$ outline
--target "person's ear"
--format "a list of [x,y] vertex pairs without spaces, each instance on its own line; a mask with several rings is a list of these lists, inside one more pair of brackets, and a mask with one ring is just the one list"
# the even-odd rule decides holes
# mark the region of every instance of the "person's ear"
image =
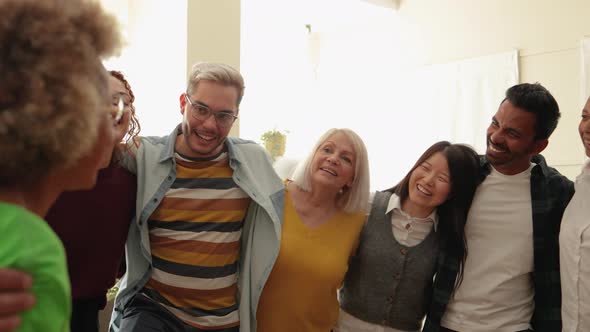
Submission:
[[538,139],[540,140],[535,140],[535,142],[533,144],[533,155],[539,154],[540,153],[547,147],[549,142],[548,139]]
[[184,114],[185,108],[187,102],[186,101],[186,93],[182,93],[180,96],[179,100],[180,104],[180,110],[181,114]]

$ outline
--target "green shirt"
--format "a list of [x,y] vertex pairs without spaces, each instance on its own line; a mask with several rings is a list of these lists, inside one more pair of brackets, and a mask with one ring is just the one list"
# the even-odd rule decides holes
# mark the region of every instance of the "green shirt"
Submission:
[[7,267],[22,270],[32,275],[33,281],[32,291],[36,297],[36,302],[33,308],[23,313],[21,327],[16,331],[23,332],[60,332],[69,331],[69,323],[71,308],[70,288],[64,248],[60,240],[43,219],[23,208],[17,205],[0,202],[0,267]]

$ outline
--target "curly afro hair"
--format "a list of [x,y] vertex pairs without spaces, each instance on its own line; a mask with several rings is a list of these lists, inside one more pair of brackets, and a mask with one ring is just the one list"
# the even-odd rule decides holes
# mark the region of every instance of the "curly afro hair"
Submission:
[[121,39],[115,18],[105,13],[97,2],[86,0],[0,0],[0,73],[0,153],[0,187],[31,184],[48,175],[52,170],[71,165],[89,150],[96,137],[99,117],[105,115],[110,98],[108,90],[108,75],[100,59],[112,55],[119,50]]

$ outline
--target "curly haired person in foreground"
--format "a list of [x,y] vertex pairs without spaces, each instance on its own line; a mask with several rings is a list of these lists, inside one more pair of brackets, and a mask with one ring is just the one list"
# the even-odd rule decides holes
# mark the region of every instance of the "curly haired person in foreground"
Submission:
[[72,291],[72,313],[70,325],[71,332],[99,332],[99,311],[105,307],[107,302],[106,293],[115,283],[124,255],[124,247],[131,221],[135,213],[136,191],[136,176],[123,168],[120,163],[122,154],[136,142],[140,129],[133,103],[135,98],[130,86],[123,74],[117,71],[110,71],[109,83],[112,107],[120,113],[115,113],[115,140],[112,149],[112,155],[109,166],[99,171],[96,186],[91,190],[83,190],[64,192],[48,212],[46,220],[63,243],[65,248]]
[[[42,219],[61,192],[67,190],[90,189],[95,185],[98,170],[105,166],[112,151],[114,136],[112,118],[109,114],[108,74],[102,65],[101,58],[113,54],[121,43],[114,18],[105,14],[96,2],[80,0],[64,1],[1,0],[0,9],[3,17],[0,26],[0,134],[0,250],[1,275],[15,275],[9,279],[0,278],[0,289],[12,289],[11,280],[20,288],[30,285],[33,297],[17,290],[0,292],[0,331],[12,330],[18,327],[18,331],[67,331],[71,307],[70,290],[63,247],[59,239]],[[13,270],[25,271],[29,276],[18,276]],[[19,316],[20,310],[32,307]]]

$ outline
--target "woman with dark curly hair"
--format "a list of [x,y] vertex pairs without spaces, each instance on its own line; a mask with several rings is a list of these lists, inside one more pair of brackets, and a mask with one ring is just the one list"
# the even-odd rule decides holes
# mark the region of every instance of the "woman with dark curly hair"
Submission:
[[[68,330],[71,306],[70,291],[64,249],[58,237],[42,219],[63,190],[91,189],[95,184],[98,170],[103,167],[111,152],[114,137],[111,118],[107,116],[109,108],[108,77],[100,58],[113,54],[120,45],[120,38],[115,19],[105,14],[96,2],[81,0],[60,1],[2,0],[0,4],[0,72],[2,76],[0,83],[0,163],[0,267],[24,271],[31,276],[35,302],[31,309],[18,316],[19,307],[5,303],[6,293],[0,294],[0,330],[14,330],[19,324],[18,331],[64,332]],[[4,283],[0,289],[8,289]]]
[[72,291],[73,310],[70,327],[72,332],[87,332],[98,331],[98,312],[105,307],[107,290],[113,285],[124,254],[124,247],[130,222],[134,215],[136,192],[136,176],[120,166],[120,156],[135,140],[140,130],[133,103],[135,98],[130,86],[121,72],[111,71],[110,88],[113,109],[123,113],[112,115],[116,119],[115,132],[115,143],[111,148],[112,156],[108,167],[100,171],[96,187],[88,191],[76,191],[63,193],[47,214],[46,220],[63,242],[66,252]]

